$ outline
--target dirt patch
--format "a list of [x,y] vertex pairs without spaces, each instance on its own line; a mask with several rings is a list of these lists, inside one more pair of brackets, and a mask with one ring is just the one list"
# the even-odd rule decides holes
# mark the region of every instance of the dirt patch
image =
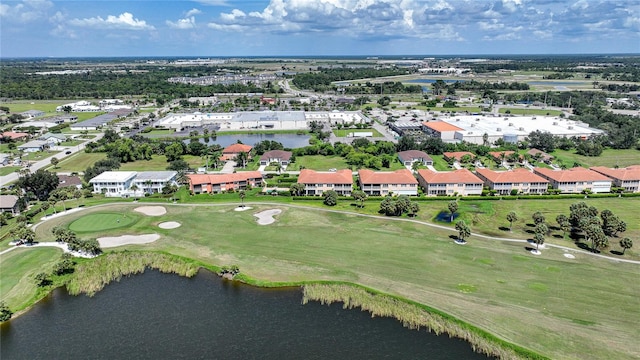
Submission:
[[116,237],[103,237],[97,239],[99,243],[101,248],[107,248],[120,246],[132,244],[145,244],[157,241],[161,236],[157,234],[146,234],[144,235],[124,235]]
[[562,254],[565,255],[563,256],[569,259],[575,259],[575,256],[571,254],[567,253]]
[[139,212],[145,215],[150,216],[160,216],[166,214],[166,210],[165,207],[161,206],[142,206],[134,209],[134,211]]
[[167,222],[163,222],[157,225],[161,228],[164,229],[174,229],[180,227],[181,225],[179,222],[171,221]]
[[266,210],[255,214],[253,215],[259,219],[257,221],[259,225],[268,225],[273,223],[277,220],[273,217],[283,212],[279,209],[269,209],[271,210]]
[[234,208],[234,211],[244,211],[252,209],[252,207],[241,206],[239,207]]

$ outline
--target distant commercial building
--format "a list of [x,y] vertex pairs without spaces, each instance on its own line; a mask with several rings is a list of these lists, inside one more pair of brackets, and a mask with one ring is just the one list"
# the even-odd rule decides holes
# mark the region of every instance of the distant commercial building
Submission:
[[28,111],[21,112],[20,115],[25,119],[30,119],[43,116],[45,115],[45,112],[40,110],[26,110]]

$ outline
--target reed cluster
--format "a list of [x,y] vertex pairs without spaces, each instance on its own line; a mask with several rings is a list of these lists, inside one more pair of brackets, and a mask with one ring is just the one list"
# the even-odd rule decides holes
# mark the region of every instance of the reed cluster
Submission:
[[318,301],[322,304],[328,305],[340,301],[345,309],[360,308],[371,313],[371,316],[390,317],[397,319],[407,328],[417,330],[424,328],[439,335],[445,333],[452,337],[460,338],[470,343],[474,351],[501,359],[545,359],[545,357],[523,348],[518,347],[446,314],[419,304],[388,295],[373,292],[357,286],[342,284],[308,284],[303,287],[303,304],[313,301]]
[[191,277],[195,275],[201,266],[193,262],[189,262],[182,258],[164,253],[150,252],[121,251],[119,252],[111,252],[77,265],[74,273],[66,285],[67,289],[70,294],[76,295],[83,293],[92,296],[97,292],[101,290],[108,284],[113,281],[118,281],[124,276],[142,273],[148,268],[158,270],[164,273],[174,273],[182,276]]

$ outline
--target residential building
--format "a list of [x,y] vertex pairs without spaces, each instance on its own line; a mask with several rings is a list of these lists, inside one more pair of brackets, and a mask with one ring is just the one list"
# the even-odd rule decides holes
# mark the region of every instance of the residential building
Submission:
[[51,143],[48,141],[36,140],[34,140],[18,146],[17,148],[25,152],[37,152],[42,151],[50,147]]
[[406,151],[398,152],[398,157],[404,166],[412,166],[416,161],[425,166],[433,166],[433,159],[429,155],[424,152],[416,150],[408,150]]
[[60,144],[61,143],[67,141],[67,137],[66,136],[62,134],[51,133],[47,133],[37,138],[39,139],[38,140],[46,141],[50,143]]
[[493,158],[493,160],[499,163],[510,161],[511,158],[515,152],[516,151],[497,151],[493,152],[489,152],[488,154]]
[[483,181],[468,170],[464,169],[446,172],[439,172],[426,169],[419,169],[417,177],[420,185],[423,187],[427,196],[452,196],[459,195],[463,196],[474,195],[481,195],[483,188]]
[[264,153],[260,158],[260,165],[268,165],[275,162],[279,164],[284,169],[289,164],[291,156],[292,156],[292,152],[288,151],[280,150],[272,150]]
[[26,110],[28,111],[21,112],[20,115],[25,119],[30,119],[43,116],[45,115],[45,112],[40,110]]
[[138,172],[133,181],[133,184],[137,187],[136,196],[138,192],[153,194],[154,193],[161,193],[166,185],[175,185],[176,183],[177,171],[144,171],[142,172]]
[[444,152],[443,155],[444,160],[449,161],[453,160],[454,161],[461,162],[462,158],[466,155],[470,156],[471,158],[475,158],[475,154],[466,151],[462,151],[460,152]]
[[527,151],[527,154],[531,155],[533,159],[539,158],[539,160],[545,162],[545,163],[549,163],[555,158],[551,155],[538,149],[533,148]]
[[29,134],[28,133],[20,132],[7,131],[5,132],[0,133],[0,140],[2,140],[2,138],[7,138],[11,140],[12,141],[24,141],[29,138]]
[[8,212],[12,214],[13,215],[15,215],[19,213],[18,204],[18,196],[14,195],[0,195],[0,212]]
[[129,193],[129,192],[137,173],[133,171],[106,171],[88,181],[93,187],[93,193],[103,193],[109,197],[119,197],[124,196]]
[[332,190],[336,191],[339,195],[347,196],[351,195],[353,182],[353,176],[351,170],[347,169],[343,169],[331,172],[319,172],[308,169],[302,169],[297,182],[305,186],[305,195],[321,195],[325,191]]
[[454,125],[444,121],[432,121],[428,122],[422,122],[422,130],[428,135],[434,137],[439,138],[445,142],[451,142],[455,141],[455,135],[457,131],[461,131],[464,130]]
[[248,159],[250,159],[250,152],[253,146],[237,143],[226,147],[223,150],[222,157],[221,155],[220,160],[225,161],[234,160],[238,155],[238,154],[243,152],[249,154]]
[[494,171],[487,169],[476,169],[476,175],[483,180],[485,184],[489,189],[497,191],[497,194],[504,195],[510,195],[514,190],[521,194],[542,194],[547,192],[549,181],[524,168],[508,171]]
[[590,169],[608,177],[613,181],[613,186],[624,188],[624,191],[631,192],[640,192],[640,165],[635,165],[624,168],[620,168],[592,167]]
[[10,161],[11,157],[9,154],[4,153],[0,153],[0,165],[8,165]]
[[208,193],[213,194],[231,190],[243,190],[250,187],[263,186],[263,179],[262,174],[258,171],[248,171],[246,172],[239,172],[227,174],[192,174],[188,175],[190,190],[195,194]]
[[582,167],[578,167],[566,170],[555,170],[537,167],[533,169],[535,173],[548,180],[554,189],[558,189],[562,193],[580,193],[584,191],[589,191],[593,193],[603,193],[610,192],[612,183],[611,179],[599,173]]
[[378,196],[395,195],[407,195],[414,196],[418,195],[418,182],[409,169],[402,169],[391,172],[377,172],[366,169],[362,169],[358,171],[358,181],[361,189],[368,195]]
[[82,188],[82,181],[79,176],[59,175],[61,174],[57,175],[59,180],[58,188],[73,187],[80,189]]

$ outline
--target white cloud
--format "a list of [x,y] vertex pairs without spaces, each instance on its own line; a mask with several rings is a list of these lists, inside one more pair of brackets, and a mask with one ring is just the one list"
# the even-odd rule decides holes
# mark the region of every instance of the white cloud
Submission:
[[13,5],[0,4],[0,18],[2,18],[6,21],[22,23],[30,23],[46,17],[47,10],[53,6],[53,2],[46,0],[24,0]]
[[189,17],[203,13],[198,9],[194,8],[185,13],[185,17]]
[[174,22],[167,20],[166,23],[170,28],[175,29],[191,29],[196,27],[195,18],[192,16],[187,18],[179,19],[175,22]]
[[90,18],[78,19],[73,19],[69,21],[69,24],[75,26],[102,29],[113,29],[136,30],[152,30],[156,29],[152,25],[148,25],[146,21],[135,18],[131,13],[126,12],[116,16],[110,15],[105,19],[99,16]]

